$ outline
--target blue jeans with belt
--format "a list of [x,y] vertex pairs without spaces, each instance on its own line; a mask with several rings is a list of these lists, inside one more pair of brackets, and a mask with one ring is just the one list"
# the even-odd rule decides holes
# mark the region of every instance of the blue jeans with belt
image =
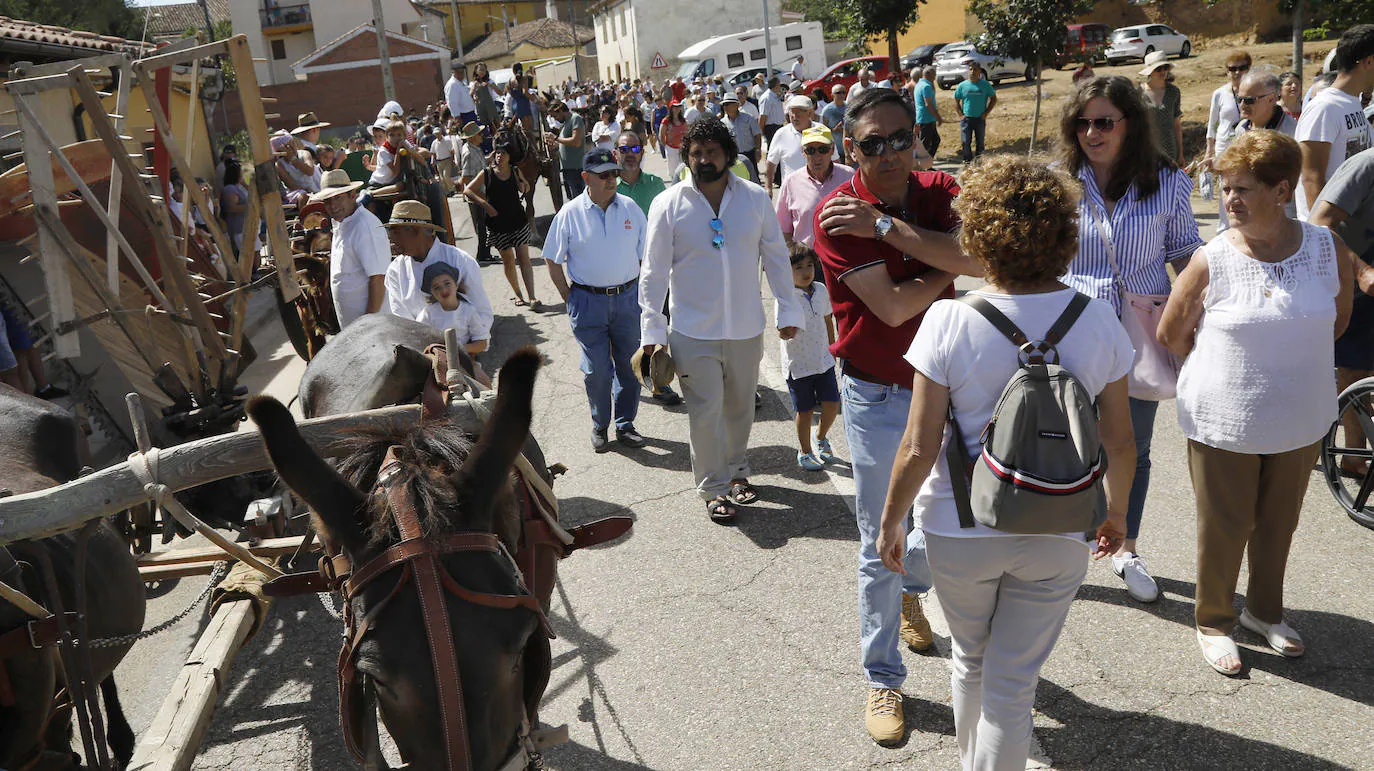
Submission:
[[961,150],[962,158],[966,163],[983,154],[986,125],[986,117],[963,117],[961,121]]
[[907,549],[904,561],[906,576],[894,573],[884,566],[875,548],[889,481],[906,423],[911,401],[911,390],[902,387],[880,385],[844,375],[841,380],[842,410],[856,489],[855,513],[860,537],[858,595],[863,666],[868,683],[873,687],[900,688],[907,674],[900,650],[901,601],[903,593],[923,593],[930,589],[932,581],[926,556],[924,532],[908,525]]
[[581,365],[594,428],[605,431],[613,420],[618,431],[632,428],[636,416],[641,387],[631,365],[631,357],[640,344],[640,313],[637,284],[619,294],[603,295],[575,286],[569,290],[567,309],[573,333],[582,352]]

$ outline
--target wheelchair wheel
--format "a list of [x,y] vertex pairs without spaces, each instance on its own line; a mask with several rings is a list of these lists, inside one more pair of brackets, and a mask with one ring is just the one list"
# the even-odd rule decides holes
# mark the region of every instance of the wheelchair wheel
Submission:
[[[1374,507],[1370,505],[1374,494],[1374,453],[1365,442],[1356,445],[1345,438],[1344,421],[1348,418],[1355,418],[1369,441],[1374,441],[1374,378],[1367,378],[1351,385],[1339,397],[1339,418],[1322,441],[1321,466],[1329,489],[1350,518],[1366,528],[1374,529]],[[1342,462],[1357,464],[1363,462],[1366,470],[1357,474],[1342,469]]]

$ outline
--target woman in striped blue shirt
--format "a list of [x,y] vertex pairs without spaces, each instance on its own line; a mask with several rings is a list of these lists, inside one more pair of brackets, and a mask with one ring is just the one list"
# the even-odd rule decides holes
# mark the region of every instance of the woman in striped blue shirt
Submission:
[[[1180,271],[1188,258],[1203,245],[1190,203],[1192,180],[1161,152],[1149,113],[1138,88],[1127,77],[1099,77],[1085,84],[1067,103],[1061,119],[1061,151],[1066,169],[1080,179],[1084,192],[1079,204],[1079,249],[1063,281],[1086,294],[1112,303],[1119,317],[1122,311],[1122,291],[1146,294],[1169,294],[1170,282],[1165,266],[1172,262]],[[1150,447],[1158,402],[1130,398],[1130,411],[1137,449],[1137,467],[1129,499],[1127,539],[1112,559],[1113,570],[1125,581],[1129,595],[1142,602],[1151,602],[1158,598],[1158,586],[1135,549],[1150,477]]]

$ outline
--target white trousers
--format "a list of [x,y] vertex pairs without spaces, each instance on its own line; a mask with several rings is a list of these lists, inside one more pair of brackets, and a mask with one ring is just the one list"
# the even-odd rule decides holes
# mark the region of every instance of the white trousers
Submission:
[[963,771],[1024,771],[1031,741],[1033,703],[1040,671],[1056,643],[1072,601],[1085,576],[1089,560],[1089,549],[1068,539],[1054,536],[1018,536],[955,538],[927,533],[927,554],[935,588],[952,637],[952,690],[957,739]]

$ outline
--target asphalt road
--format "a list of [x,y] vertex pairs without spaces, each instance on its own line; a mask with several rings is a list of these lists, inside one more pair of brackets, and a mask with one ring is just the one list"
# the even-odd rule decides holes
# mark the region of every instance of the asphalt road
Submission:
[[[911,737],[896,750],[874,746],[861,726],[864,689],[858,658],[852,483],[848,466],[839,461],[824,472],[803,472],[795,463],[795,435],[775,340],[768,341],[762,379],[766,398],[752,431],[750,458],[761,497],[731,528],[711,524],[691,484],[685,411],[642,401],[638,425],[649,447],[593,455],[577,349],[540,259],[535,260],[544,313],[513,307],[500,267],[483,267],[484,281],[497,313],[489,370],[520,345],[536,344],[548,359],[536,392],[534,432],[549,459],[570,469],[557,483],[564,517],[573,522],[628,511],[638,520],[632,535],[613,545],[578,553],[563,563],[554,601],[554,670],[541,717],[570,727],[572,741],[545,753],[545,767],[555,770],[949,768],[958,766],[950,699],[947,631],[935,596],[927,604],[938,639],[931,653],[907,654],[906,713]],[[1140,545],[1164,593],[1152,606],[1134,603],[1107,565],[1093,565],[1037,690],[1033,768],[1366,768],[1374,764],[1374,642],[1374,562],[1367,557],[1373,535],[1348,521],[1314,473],[1288,571],[1288,620],[1307,640],[1308,655],[1291,661],[1268,651],[1253,634],[1238,633],[1247,669],[1235,680],[1218,676],[1202,662],[1192,631],[1195,509],[1174,411],[1160,409],[1154,443],[1154,473]],[[195,769],[276,770],[353,768],[340,738],[334,675],[340,630],[313,597],[283,600],[237,659]],[[203,615],[137,647],[117,674],[134,730],[146,728],[203,623]],[[253,338],[263,356],[247,377],[253,387],[289,399],[302,369],[271,317]],[[150,601],[148,624],[169,617],[198,592],[202,581],[187,578]],[[455,224],[468,249],[474,243],[464,207],[455,207]],[[840,425],[833,434],[839,459],[849,457]],[[552,212],[541,185],[540,215]],[[1214,212],[1213,203],[1197,201],[1199,212]]]

